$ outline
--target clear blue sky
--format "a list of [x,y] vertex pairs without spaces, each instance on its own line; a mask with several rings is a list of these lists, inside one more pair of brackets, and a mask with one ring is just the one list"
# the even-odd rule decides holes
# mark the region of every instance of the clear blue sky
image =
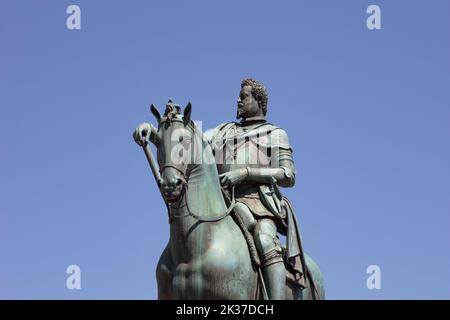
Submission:
[[[0,1],[0,298],[73,299],[156,299],[155,265],[170,235],[166,215],[143,153],[132,140],[131,132],[139,122],[154,121],[148,110],[151,102],[162,108],[169,97],[183,105],[191,100],[194,120],[203,120],[204,129],[234,119],[240,80],[248,76],[261,80],[269,90],[269,120],[287,130],[293,147],[298,174],[296,187],[285,191],[295,206],[302,229],[305,248],[319,264],[325,276],[328,299],[373,299],[450,298],[450,89],[450,4],[447,0],[417,1],[144,1],[11,1]],[[82,290],[66,290],[66,266],[77,263],[82,270]],[[82,30],[69,31],[66,27],[66,7],[72,3],[81,6]],[[366,8],[370,3],[381,6],[382,30],[369,31],[366,26]],[[382,267],[381,290],[366,289],[366,268],[373,263]]]

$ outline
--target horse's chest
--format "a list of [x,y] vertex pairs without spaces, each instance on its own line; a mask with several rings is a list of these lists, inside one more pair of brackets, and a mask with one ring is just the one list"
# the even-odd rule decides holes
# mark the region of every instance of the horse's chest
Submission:
[[[212,234],[211,225],[207,223],[200,223],[196,220],[190,217],[184,217],[182,223],[173,222],[171,226],[171,246],[172,258],[174,262],[185,263],[197,259],[203,255],[209,250],[211,244]],[[185,268],[181,266],[181,269],[184,273]]]

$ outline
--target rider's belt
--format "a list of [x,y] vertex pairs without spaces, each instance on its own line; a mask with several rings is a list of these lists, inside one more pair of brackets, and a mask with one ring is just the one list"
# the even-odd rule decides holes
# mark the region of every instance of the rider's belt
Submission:
[[238,197],[258,198],[260,196],[258,195],[259,189],[259,185],[257,184],[248,184],[246,185],[236,185],[235,188],[235,196]]

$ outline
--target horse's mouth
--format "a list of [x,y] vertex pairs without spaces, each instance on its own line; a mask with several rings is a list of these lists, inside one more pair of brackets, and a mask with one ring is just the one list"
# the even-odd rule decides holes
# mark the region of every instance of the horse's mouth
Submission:
[[163,193],[163,195],[166,201],[170,203],[178,201],[180,198],[182,189],[181,187],[177,187],[177,188],[169,190],[165,190]]

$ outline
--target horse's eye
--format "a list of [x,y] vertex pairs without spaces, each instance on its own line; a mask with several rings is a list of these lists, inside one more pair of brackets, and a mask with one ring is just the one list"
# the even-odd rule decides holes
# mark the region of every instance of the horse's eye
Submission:
[[180,144],[183,140],[183,136],[180,136],[179,139]]

